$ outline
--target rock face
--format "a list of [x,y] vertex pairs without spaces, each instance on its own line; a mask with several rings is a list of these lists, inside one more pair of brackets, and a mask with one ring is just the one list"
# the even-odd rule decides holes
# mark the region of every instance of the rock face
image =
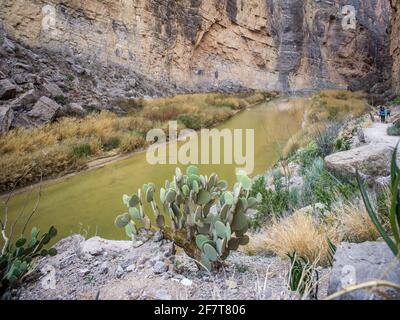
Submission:
[[[343,243],[338,249],[335,255],[333,269],[331,275],[328,291],[328,295],[333,294],[350,285],[359,284],[376,280],[385,280],[400,285],[400,260],[395,258],[393,254],[384,242],[367,242],[358,244]],[[346,300],[358,300],[381,299],[383,298],[366,290],[359,290],[344,295],[339,299]],[[400,293],[389,290],[384,290],[384,292],[393,298],[400,299]]]
[[3,79],[5,80],[0,80],[0,99],[3,100],[7,100],[12,99],[16,97],[16,86],[11,83],[8,79]]
[[[375,82],[390,80],[389,39],[387,32],[390,22],[390,0],[365,1],[361,0],[308,1],[300,0],[176,0],[95,1],[29,0],[4,0],[0,8],[0,16],[8,33],[29,46],[82,57],[87,61],[99,60],[104,65],[118,64],[142,73],[162,83],[171,83],[193,90],[209,90],[223,86],[229,88],[236,85],[257,89],[277,89],[287,91],[331,87],[372,88]],[[347,19],[341,10],[346,4],[355,7],[357,22],[355,29],[346,29],[341,25]],[[78,74],[85,74],[85,69],[78,65],[71,65],[71,69]],[[7,51],[14,50],[8,46]]]
[[400,2],[397,0],[391,0],[391,4],[393,12],[392,16],[391,37],[391,55],[393,59],[393,73],[392,77],[394,89],[395,89],[397,94],[400,94]]
[[8,132],[11,126],[12,121],[14,116],[13,111],[11,108],[12,107],[0,107],[0,134]]

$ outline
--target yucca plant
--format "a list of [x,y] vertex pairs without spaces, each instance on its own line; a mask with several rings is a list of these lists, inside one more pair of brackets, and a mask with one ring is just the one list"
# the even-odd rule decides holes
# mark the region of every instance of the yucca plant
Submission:
[[368,214],[382,237],[396,257],[400,257],[400,194],[399,190],[400,178],[400,170],[397,164],[397,157],[398,145],[396,147],[392,157],[391,166],[391,206],[389,214],[389,223],[392,236],[390,234],[385,228],[379,219],[379,215],[372,205],[363,182],[358,172],[357,173],[357,180]]
[[[296,252],[292,254],[288,254],[291,263],[290,268],[288,275],[288,285],[290,290],[294,292],[298,292],[302,297],[308,297],[312,299],[317,299],[318,295],[318,273],[315,269],[315,264],[312,263],[307,259],[298,255]],[[315,272],[315,278],[314,275],[314,270]]]

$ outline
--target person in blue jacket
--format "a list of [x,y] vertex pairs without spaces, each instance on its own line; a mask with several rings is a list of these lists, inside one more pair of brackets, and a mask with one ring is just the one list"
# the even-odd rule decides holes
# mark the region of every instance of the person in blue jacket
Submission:
[[379,115],[381,119],[381,122],[384,123],[386,122],[386,108],[383,106],[381,106],[379,110]]

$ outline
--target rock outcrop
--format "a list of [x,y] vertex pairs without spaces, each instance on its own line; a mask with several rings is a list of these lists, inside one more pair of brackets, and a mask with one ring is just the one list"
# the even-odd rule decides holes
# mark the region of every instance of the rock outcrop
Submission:
[[327,169],[341,176],[350,177],[355,177],[356,171],[358,169],[360,174],[367,178],[386,176],[390,175],[390,162],[394,151],[394,147],[384,144],[369,144],[346,151],[335,153],[325,158],[325,161]]
[[[359,244],[342,243],[335,254],[333,268],[331,274],[328,291],[328,295],[333,294],[351,285],[361,284],[370,281],[382,280],[391,282],[400,286],[400,262],[393,254],[384,242],[366,242]],[[340,297],[341,300],[361,300],[384,299],[385,295],[378,295],[377,293],[366,290],[358,290],[346,294]],[[387,288],[379,288],[379,290],[392,299],[400,299],[400,293]]]
[[[308,1],[300,0],[185,0],[181,1],[169,0],[100,1],[24,0],[3,0],[0,9],[0,16],[8,33],[28,46],[80,57],[87,61],[99,61],[104,65],[118,64],[146,75],[152,79],[165,84],[171,83],[193,90],[211,90],[223,86],[228,88],[234,85],[257,89],[277,89],[287,91],[332,87],[350,87],[354,89],[373,88],[375,83],[390,80],[389,36],[387,32],[390,22],[390,0],[365,1],[361,0]],[[343,27],[343,22],[348,20],[342,10],[345,5],[354,6],[357,23],[354,29]],[[71,68],[77,74],[85,73],[85,69],[73,64]],[[12,44],[6,44],[5,50],[12,51]],[[387,91],[387,86],[381,86],[377,91]]]
[[391,4],[393,12],[392,16],[391,35],[391,55],[393,59],[393,75],[392,73],[393,86],[397,94],[400,94],[400,2],[397,0],[391,0]]
[[60,110],[61,108],[59,104],[52,100],[47,97],[41,97],[33,107],[31,111],[27,114],[34,119],[36,123],[41,125],[49,123],[54,120],[57,116],[57,114]]

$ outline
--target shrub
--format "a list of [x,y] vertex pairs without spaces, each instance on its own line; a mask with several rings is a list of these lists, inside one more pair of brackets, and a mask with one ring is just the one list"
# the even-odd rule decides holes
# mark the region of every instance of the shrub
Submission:
[[338,138],[336,141],[336,145],[335,147],[336,151],[340,152],[342,151],[346,151],[351,149],[351,144],[349,142],[342,138]]
[[399,96],[395,98],[391,103],[391,105],[400,105],[400,96]]
[[56,96],[54,99],[58,104],[63,105],[63,106],[67,104],[67,102],[68,102],[66,97],[63,95],[58,95],[60,96]]
[[66,78],[67,81],[72,82],[75,80],[75,76],[73,75],[68,75]]
[[387,130],[387,134],[391,136],[400,136],[400,123],[398,122],[388,128]]
[[81,143],[75,146],[74,146],[72,151],[74,156],[78,158],[83,158],[91,156],[92,152],[91,147],[89,143]]
[[[122,200],[128,209],[128,213],[118,216],[115,223],[118,228],[125,228],[126,234],[135,241],[138,230],[138,223],[146,229],[151,229],[151,220],[144,210],[144,203],[147,202],[151,206],[157,226],[163,233],[165,237],[184,250],[186,254],[197,262],[199,267],[203,267],[210,271],[215,266],[220,265],[222,261],[228,257],[231,250],[237,250],[239,246],[248,244],[250,238],[246,235],[249,225],[245,212],[249,209],[257,207],[258,199],[249,196],[249,192],[252,186],[250,178],[243,174],[238,174],[238,180],[232,192],[227,191],[227,181],[219,180],[217,175],[213,174],[208,177],[200,175],[197,167],[189,166],[184,176],[178,167],[172,181],[167,181],[165,187],[159,190],[161,209],[157,203],[155,197],[156,187],[153,183],[146,184],[138,192],[131,197],[125,195]],[[165,216],[169,216],[171,220],[171,226],[167,226]],[[217,213],[211,213],[212,206],[217,209]]]
[[329,123],[322,129],[318,129],[315,137],[315,141],[322,157],[326,158],[325,157],[331,154],[335,151],[337,137],[338,137],[340,130],[341,126],[337,123]]
[[199,115],[193,114],[195,115],[187,114],[183,114],[178,117],[178,119],[186,128],[190,129],[197,130],[201,129],[202,125],[201,124],[201,119]]
[[301,165],[301,170],[303,173],[305,169],[310,167],[314,162],[316,158],[320,157],[321,155],[320,151],[315,141],[312,141],[304,148],[297,151],[291,160],[295,161]]
[[290,194],[288,190],[282,187],[281,179],[280,175],[276,174],[274,178],[274,190],[266,189],[266,184],[265,177],[262,176],[254,180],[252,188],[250,194],[251,197],[257,197],[257,195],[261,195],[261,201],[258,206],[256,214],[251,221],[251,225],[252,229],[256,229],[260,228],[267,218],[275,218],[279,217],[283,215],[285,211],[289,210],[290,203],[289,198]]

